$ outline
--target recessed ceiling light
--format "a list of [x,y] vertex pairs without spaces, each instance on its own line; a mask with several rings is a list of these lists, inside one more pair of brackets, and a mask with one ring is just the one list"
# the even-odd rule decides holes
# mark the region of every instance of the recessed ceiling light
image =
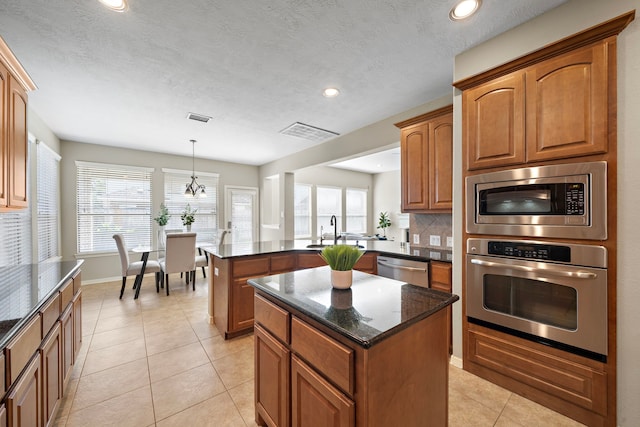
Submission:
[[121,12],[125,12],[128,8],[128,6],[126,0],[99,0],[100,2],[108,8],[114,11]]
[[326,88],[323,92],[323,96],[327,97],[328,98],[332,98],[337,96],[341,93],[340,92],[337,88],[329,87],[330,88]]
[[457,3],[451,10],[449,15],[450,19],[455,21],[460,20],[467,18],[476,12],[479,8],[481,4],[481,0],[462,0]]

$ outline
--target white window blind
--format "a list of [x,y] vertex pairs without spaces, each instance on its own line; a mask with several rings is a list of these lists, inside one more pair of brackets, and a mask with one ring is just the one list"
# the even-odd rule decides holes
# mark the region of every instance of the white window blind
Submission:
[[151,192],[152,188],[151,175],[153,169],[147,168],[84,162],[77,161],[76,165],[77,169],[77,249],[79,254],[97,252],[114,251],[116,247],[112,236],[116,233],[123,234],[128,247],[151,244]]
[[350,233],[366,233],[367,229],[367,190],[360,189],[346,188],[346,230]]
[[186,197],[184,193],[187,184],[191,182],[191,171],[164,169],[164,204],[168,209],[171,217],[165,228],[168,230],[173,229],[185,229],[180,217],[188,203],[192,210],[196,209],[195,220],[190,230],[197,233],[197,242],[213,242],[217,241],[218,228],[217,223],[218,174],[200,172],[196,172],[197,180],[199,184],[205,185],[206,197]]
[[341,228],[342,220],[342,188],[326,187],[318,186],[316,198],[317,200],[317,226],[318,235],[321,235],[321,227],[324,233],[333,233],[334,227],[330,225],[330,219],[333,214],[337,217],[337,230],[340,234],[342,227]]
[[42,142],[37,140],[37,185],[37,209],[38,261],[40,262],[59,256],[59,238],[58,234],[59,210],[59,181],[60,169],[59,164],[61,157]]
[[311,185],[305,184],[295,184],[294,189],[294,238],[311,238],[311,218],[312,214],[311,209]]

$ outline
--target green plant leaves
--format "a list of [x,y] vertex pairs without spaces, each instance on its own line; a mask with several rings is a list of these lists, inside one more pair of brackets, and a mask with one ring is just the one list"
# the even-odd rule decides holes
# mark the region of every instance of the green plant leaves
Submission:
[[324,248],[320,254],[321,257],[325,260],[332,270],[345,271],[351,270],[356,263],[365,252],[355,246],[347,245],[335,245]]

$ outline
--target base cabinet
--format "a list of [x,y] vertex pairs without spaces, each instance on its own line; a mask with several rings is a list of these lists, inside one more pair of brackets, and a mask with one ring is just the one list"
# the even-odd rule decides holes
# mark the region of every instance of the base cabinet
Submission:
[[260,425],[289,427],[289,404],[289,365],[290,354],[289,350],[261,327],[257,324],[254,329],[255,345],[255,398],[256,422]]
[[42,394],[42,388],[40,358],[40,354],[36,354],[18,380],[13,386],[6,399],[7,411],[7,427],[38,427],[42,426],[41,410]]
[[[430,287],[437,290],[449,293],[452,293],[452,263],[447,263],[435,261],[430,261]],[[449,342],[449,354],[452,355],[452,308],[447,306],[447,327]]]
[[44,426],[48,426],[53,420],[56,411],[62,398],[62,350],[61,329],[58,323],[51,331],[40,347],[42,378],[43,404],[42,413]]

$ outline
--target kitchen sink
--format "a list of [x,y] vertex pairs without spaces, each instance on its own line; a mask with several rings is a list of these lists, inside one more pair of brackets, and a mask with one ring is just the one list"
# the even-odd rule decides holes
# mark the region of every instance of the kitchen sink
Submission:
[[[309,244],[311,245],[307,245],[306,248],[314,249],[315,248],[324,248],[330,246],[334,246],[331,244]],[[361,245],[348,245],[350,246],[354,246],[359,248],[362,249],[365,247]]]

